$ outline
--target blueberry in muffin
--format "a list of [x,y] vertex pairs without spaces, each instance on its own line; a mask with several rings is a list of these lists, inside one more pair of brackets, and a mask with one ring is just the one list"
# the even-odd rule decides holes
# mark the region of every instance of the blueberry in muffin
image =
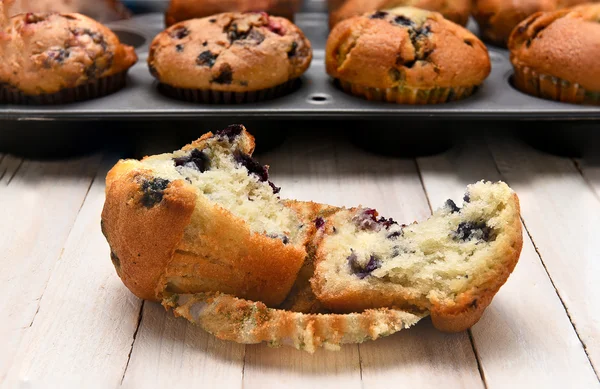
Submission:
[[279,96],[290,91],[296,84],[297,80],[308,68],[312,59],[312,52],[310,43],[299,28],[286,19],[272,16],[262,12],[250,12],[248,13],[225,13],[201,19],[188,20],[174,25],[158,35],[152,42],[148,59],[148,65],[151,73],[160,83],[161,90],[174,97],[195,102],[210,103],[238,103],[259,101]]

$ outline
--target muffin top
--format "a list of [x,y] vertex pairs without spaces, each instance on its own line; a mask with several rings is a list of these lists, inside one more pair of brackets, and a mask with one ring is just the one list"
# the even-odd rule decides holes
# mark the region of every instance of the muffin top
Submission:
[[91,19],[79,14],[64,14],[52,13],[48,14],[29,13],[17,15],[8,19],[0,30],[0,83],[11,85],[27,95],[51,94],[67,88],[72,88],[95,80],[122,72],[135,64],[137,58],[133,47],[122,45],[115,34],[106,27]]
[[588,4],[566,10],[562,10],[546,13],[536,13],[520,23],[510,36],[509,44],[512,64],[518,67],[526,66],[541,74],[554,76],[580,85],[584,88],[591,91],[600,91],[600,64],[599,60],[600,46],[600,4]]
[[511,33],[515,26],[529,16],[537,12],[549,12],[589,2],[591,0],[521,0],[517,1],[497,0],[475,0],[473,4],[473,15],[480,27],[482,36],[487,40],[500,46],[505,46]]
[[380,10],[385,10],[403,6],[409,6],[423,9],[431,11],[439,12],[446,18],[454,22],[462,25],[466,25],[471,11],[471,0],[456,0],[452,1],[444,0],[348,0],[337,10],[331,13],[329,21],[331,28],[343,20],[369,12]]
[[331,33],[326,46],[326,63],[327,71],[332,77],[363,86],[384,89],[404,86],[416,88],[451,87],[467,87],[480,85],[490,73],[491,66],[487,49],[477,37],[464,28],[443,18],[441,14],[408,7],[402,7],[391,10],[375,12],[345,20],[338,24]]
[[303,74],[309,66],[312,59],[311,45],[300,29],[287,19],[270,16],[265,13],[226,13],[212,16],[207,18],[184,21],[172,26],[155,37],[150,48],[148,63],[151,74],[161,82],[176,88],[199,89],[208,89],[218,91],[243,92],[270,88],[282,84]]
[[197,18],[207,17],[213,15],[225,12],[242,12],[263,11],[272,15],[281,16],[292,19],[294,14],[299,10],[300,6],[301,0],[170,0],[169,7],[165,14],[166,25],[169,26],[181,21]]

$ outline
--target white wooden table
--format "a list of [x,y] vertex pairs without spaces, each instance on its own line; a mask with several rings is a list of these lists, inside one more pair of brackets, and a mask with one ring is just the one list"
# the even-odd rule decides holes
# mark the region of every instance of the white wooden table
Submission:
[[448,198],[461,199],[466,185],[482,179],[507,181],[521,197],[525,242],[520,262],[479,323],[468,332],[450,335],[437,332],[426,319],[414,328],[382,340],[344,348],[339,352],[321,351],[312,356],[289,348],[272,349],[264,345],[247,346],[219,341],[182,319],[176,319],[159,305],[138,300],[122,285],[110,261],[108,246],[100,231],[100,215],[104,200],[104,175],[119,156],[102,154],[64,162],[35,162],[0,154],[0,383],[6,387],[38,388],[59,387],[161,387],[234,388],[305,387],[322,389],[329,388],[598,388],[600,367],[600,165],[543,154],[513,139],[476,139],[438,156],[414,159],[396,159],[371,155],[336,137],[316,139],[296,135],[276,150],[260,157],[261,162],[270,164],[273,180],[283,188],[282,196],[348,206],[363,204],[377,208],[382,214],[404,222],[424,219]]

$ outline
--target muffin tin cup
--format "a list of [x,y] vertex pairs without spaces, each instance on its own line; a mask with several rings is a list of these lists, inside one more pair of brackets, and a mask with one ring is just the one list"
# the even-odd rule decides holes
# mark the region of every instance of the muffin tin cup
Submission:
[[178,88],[162,83],[158,85],[159,91],[165,95],[179,100],[202,104],[235,104],[254,103],[271,100],[285,95],[291,92],[299,86],[300,79],[293,79],[274,87],[256,91],[238,92],[226,92],[210,90],[194,89]]
[[403,86],[385,89],[362,86],[338,79],[334,80],[338,86],[347,93],[356,96],[364,98],[370,101],[417,105],[438,104],[461,100],[470,96],[476,92],[478,86],[448,88],[450,87],[438,87],[427,89],[414,88]]
[[524,92],[537,97],[568,103],[595,105],[600,105],[600,92],[595,92],[587,90],[577,83],[573,83],[563,79],[553,76],[539,73],[530,67],[519,65],[514,65],[514,71],[513,82],[515,87]]
[[108,95],[113,93],[121,89],[125,86],[127,77],[127,71],[100,78],[94,81],[76,87],[64,89],[56,93],[35,95],[28,95],[14,87],[6,84],[0,86],[0,104],[33,105],[50,105],[63,104],[87,100]]

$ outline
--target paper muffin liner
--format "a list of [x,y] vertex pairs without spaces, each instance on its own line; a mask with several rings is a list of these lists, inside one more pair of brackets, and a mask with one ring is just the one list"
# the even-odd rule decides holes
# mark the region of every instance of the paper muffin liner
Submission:
[[440,104],[460,100],[468,97],[475,93],[479,86],[461,87],[437,87],[429,89],[424,89],[402,86],[384,89],[363,86],[337,79],[336,80],[337,85],[347,93],[372,101],[385,102],[400,104],[420,105],[431,104]]
[[13,86],[6,84],[0,84],[0,103],[5,104],[30,105],[43,105],[64,104],[92,99],[108,95],[121,89],[125,86],[126,82],[127,71],[126,71],[109,76],[103,77],[76,87],[64,89],[56,93],[35,95],[28,95]]
[[538,97],[546,99],[569,103],[593,105],[600,105],[600,91],[589,91],[578,84],[553,76],[539,73],[527,66],[514,65],[514,70],[513,83],[516,88],[525,93]]
[[209,104],[236,104],[253,103],[270,100],[287,94],[293,91],[299,84],[299,79],[293,79],[277,86],[270,88],[255,91],[239,92],[226,92],[211,90],[197,89],[177,88],[166,84],[160,83],[158,87],[160,92],[167,96],[180,100],[196,103]]

